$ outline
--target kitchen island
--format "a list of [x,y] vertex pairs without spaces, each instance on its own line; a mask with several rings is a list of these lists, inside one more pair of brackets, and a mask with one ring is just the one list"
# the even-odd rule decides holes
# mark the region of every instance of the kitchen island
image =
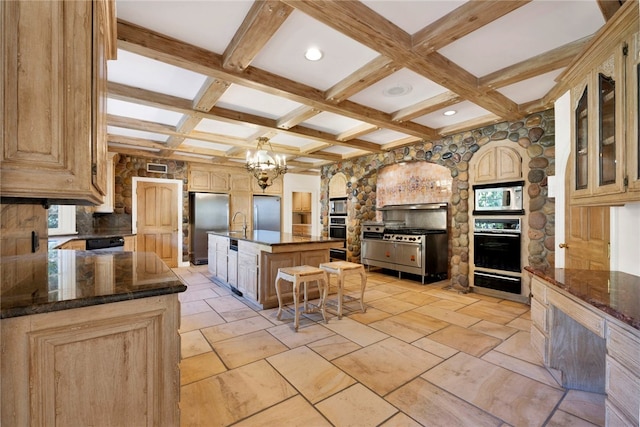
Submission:
[[178,293],[187,290],[179,279],[154,253],[52,250],[43,253],[1,258],[2,281],[0,309],[1,321],[1,386],[2,398],[0,420],[1,425],[179,425],[179,374],[180,342],[178,332],[180,317]]
[[564,387],[606,394],[606,426],[639,425],[640,415],[640,277],[621,272],[568,269],[553,269],[546,271],[525,267],[531,276],[531,344],[544,362],[545,366],[559,371],[559,379]]
[[[288,233],[269,231],[255,231],[245,234],[241,232],[220,232],[210,231],[208,239],[208,269],[217,281],[227,285],[235,292],[246,298],[248,302],[260,309],[278,307],[278,301],[275,289],[275,279],[279,268],[306,265],[318,267],[321,263],[329,262],[329,249],[343,247],[344,240],[317,236],[298,236]],[[292,302],[292,291],[289,283],[282,287],[283,302]],[[309,294],[309,298],[318,298],[318,292],[313,287]]]

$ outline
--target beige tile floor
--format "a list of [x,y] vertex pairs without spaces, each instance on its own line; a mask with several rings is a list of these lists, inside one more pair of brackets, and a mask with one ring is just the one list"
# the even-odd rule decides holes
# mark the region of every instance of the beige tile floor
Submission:
[[[301,315],[299,333],[293,331],[293,311],[289,308],[278,322],[275,309],[256,310],[225,288],[211,281],[205,265],[174,269],[189,287],[181,296],[181,426],[188,426],[448,426],[604,426],[604,395],[562,389],[533,353],[529,343],[530,313],[527,305],[475,294],[462,295],[446,289],[446,281],[425,285],[375,271],[369,272],[366,296],[367,313],[361,313],[357,301],[347,302],[343,319],[329,313],[327,325],[317,313]],[[348,296],[358,296],[359,278],[346,284]],[[335,285],[329,298],[335,299]]]

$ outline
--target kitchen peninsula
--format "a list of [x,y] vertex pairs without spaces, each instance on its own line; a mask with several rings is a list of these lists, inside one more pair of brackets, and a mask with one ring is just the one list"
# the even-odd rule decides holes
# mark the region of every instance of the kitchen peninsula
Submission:
[[[341,248],[344,244],[343,240],[317,236],[297,236],[292,234],[270,231],[253,231],[246,234],[239,232],[209,232],[208,243],[208,269],[217,281],[227,284],[235,293],[240,293],[252,304],[262,309],[277,307],[278,301],[275,289],[275,279],[279,268],[303,265],[317,266],[321,263],[329,262],[329,248]],[[292,301],[291,285],[284,284],[283,289],[283,298],[285,302]],[[317,290],[310,290],[309,298],[318,298]]]
[[640,421],[640,277],[616,271],[601,271],[557,268],[546,271],[525,267],[531,276],[531,343],[547,367],[559,370],[563,387],[606,394],[606,425],[637,425]]
[[0,263],[2,274],[0,313],[2,318],[1,327],[2,400],[0,421],[1,425],[178,425],[180,341],[178,331],[180,316],[178,294],[187,288],[155,253],[52,250],[30,255],[3,257]]

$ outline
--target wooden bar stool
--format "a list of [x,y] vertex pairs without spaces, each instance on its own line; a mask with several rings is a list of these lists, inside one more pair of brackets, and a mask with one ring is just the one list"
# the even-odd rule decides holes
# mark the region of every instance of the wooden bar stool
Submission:
[[327,322],[324,304],[329,284],[329,277],[322,269],[306,265],[283,268],[279,268],[276,278],[275,285],[279,306],[276,319],[280,320],[283,306],[281,297],[280,284],[282,280],[291,282],[293,286],[293,298],[295,315],[294,316],[294,329],[298,332],[299,322],[299,312],[298,307],[300,286],[304,286],[304,312],[308,313],[307,305],[308,301],[307,283],[316,281],[320,294],[320,302],[319,307],[326,324]]
[[[331,274],[335,274],[337,276],[338,294],[338,318],[341,319],[342,315],[343,293],[344,281],[347,276],[355,274],[359,274],[361,278],[361,292],[360,301],[363,314],[366,310],[364,303],[364,294],[366,286],[366,273],[363,265],[345,261],[337,261],[335,262],[322,263],[319,267],[327,273],[329,279]],[[328,280],[327,293],[330,286],[330,280]]]

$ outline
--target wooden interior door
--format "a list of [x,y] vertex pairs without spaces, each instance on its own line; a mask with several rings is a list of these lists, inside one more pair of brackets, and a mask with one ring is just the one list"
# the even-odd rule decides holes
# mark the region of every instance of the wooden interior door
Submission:
[[565,221],[565,268],[596,270],[609,270],[610,266],[609,254],[610,244],[610,210],[609,206],[595,207],[589,207],[571,206],[567,201]]
[[178,214],[177,193],[178,189],[175,184],[152,182],[138,182],[137,189],[137,251],[155,252],[169,267],[177,267],[177,260],[179,243],[178,234]]

